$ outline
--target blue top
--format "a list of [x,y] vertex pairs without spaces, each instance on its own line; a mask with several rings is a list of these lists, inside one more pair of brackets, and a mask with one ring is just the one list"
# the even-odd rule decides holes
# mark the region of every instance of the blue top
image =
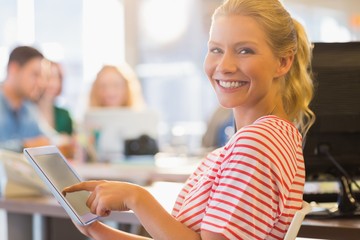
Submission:
[[23,141],[25,139],[36,137],[44,134],[41,129],[39,123],[38,118],[36,115],[36,108],[34,104],[28,101],[24,101],[22,105],[18,110],[14,110],[10,105],[8,101],[5,97],[2,91],[0,91],[0,148],[3,148],[15,151],[22,151]]
[[217,137],[216,141],[217,147],[221,147],[225,146],[235,132],[234,122],[234,118],[232,113],[231,113],[228,119],[224,122],[220,124],[218,129],[217,132]]

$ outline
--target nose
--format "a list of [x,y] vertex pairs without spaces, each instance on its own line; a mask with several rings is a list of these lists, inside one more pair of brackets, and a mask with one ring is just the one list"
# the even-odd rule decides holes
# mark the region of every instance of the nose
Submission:
[[235,57],[233,54],[226,52],[222,55],[222,56],[219,62],[218,63],[217,67],[217,71],[220,71],[222,73],[232,73],[236,71],[237,69],[237,61]]

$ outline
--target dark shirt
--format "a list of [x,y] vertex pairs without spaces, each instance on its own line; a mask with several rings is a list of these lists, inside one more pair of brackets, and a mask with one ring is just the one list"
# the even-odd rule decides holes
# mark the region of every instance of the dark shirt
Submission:
[[55,106],[54,109],[55,128],[55,130],[59,133],[65,133],[71,135],[73,132],[73,125],[71,117],[69,113],[66,109]]

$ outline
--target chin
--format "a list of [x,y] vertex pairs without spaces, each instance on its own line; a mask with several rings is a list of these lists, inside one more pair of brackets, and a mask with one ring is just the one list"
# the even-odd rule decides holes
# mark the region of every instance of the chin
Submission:
[[231,109],[236,107],[237,106],[227,103],[229,102],[225,103],[219,102],[220,105],[224,108]]
[[228,100],[230,99],[218,98],[219,104],[224,108],[234,108],[238,106],[240,105],[238,104],[233,101]]

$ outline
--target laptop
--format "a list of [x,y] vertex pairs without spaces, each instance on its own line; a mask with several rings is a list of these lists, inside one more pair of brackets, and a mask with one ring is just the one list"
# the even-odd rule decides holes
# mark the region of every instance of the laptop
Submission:
[[93,108],[86,112],[83,120],[82,131],[87,137],[87,139],[92,139],[95,150],[98,161],[117,161],[124,158],[125,142],[128,140],[136,139],[144,135],[157,141],[158,137],[159,119],[159,115],[157,111],[151,109],[139,110],[135,110],[128,108],[118,107],[120,108]]

